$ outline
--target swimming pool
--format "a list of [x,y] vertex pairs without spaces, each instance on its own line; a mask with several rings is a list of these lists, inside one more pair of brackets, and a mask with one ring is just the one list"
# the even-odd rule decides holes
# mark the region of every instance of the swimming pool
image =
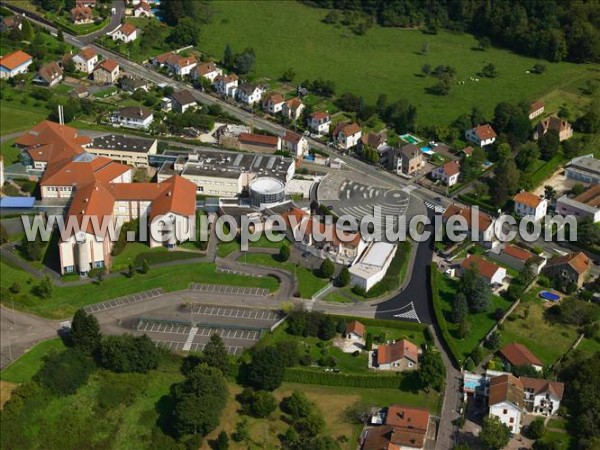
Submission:
[[422,140],[410,134],[405,134],[400,136],[401,139],[410,144],[416,144],[420,142]]
[[540,297],[546,300],[548,300],[554,302],[560,300],[560,296],[552,292],[546,291],[541,291],[539,294]]

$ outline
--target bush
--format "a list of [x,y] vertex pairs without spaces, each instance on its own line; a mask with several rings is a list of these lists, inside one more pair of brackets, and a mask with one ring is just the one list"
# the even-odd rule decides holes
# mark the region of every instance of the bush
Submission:
[[54,394],[61,396],[71,395],[75,393],[77,389],[86,383],[89,377],[96,367],[92,359],[81,352],[73,349],[68,350],[46,357],[42,367],[36,375],[35,379],[44,387]]
[[248,415],[258,418],[265,418],[271,415],[277,409],[277,403],[275,397],[270,392],[264,391],[255,391],[251,388],[247,388],[238,396],[238,400],[242,406],[242,413]]
[[335,267],[334,263],[330,260],[329,259],[325,259],[321,265],[319,271],[320,274],[322,278],[330,278],[334,275],[335,271]]
[[283,358],[279,351],[274,347],[264,347],[266,348],[256,350],[253,355],[252,360],[248,365],[248,371],[247,378],[250,385],[259,390],[272,391],[281,385],[285,367]]
[[103,367],[118,373],[135,372],[145,373],[149,370],[158,368],[159,359],[159,351],[149,337],[145,335],[138,337],[126,334],[121,336],[108,336],[102,340],[100,352],[100,360]]
[[313,384],[329,386],[368,388],[399,389],[402,383],[403,376],[398,374],[388,375],[354,375],[342,373],[324,372],[320,372],[299,368],[287,368],[283,377],[285,382],[305,384]]

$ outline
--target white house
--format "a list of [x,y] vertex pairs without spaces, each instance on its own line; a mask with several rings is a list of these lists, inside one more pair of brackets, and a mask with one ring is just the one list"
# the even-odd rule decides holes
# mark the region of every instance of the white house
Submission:
[[219,76],[223,73],[221,69],[213,62],[205,62],[197,65],[191,75],[194,80],[197,80],[203,78],[210,81],[212,83]]
[[42,66],[34,78],[33,83],[49,87],[53,87],[59,83],[63,80],[63,71],[57,62],[53,61]]
[[122,108],[114,112],[111,118],[113,124],[124,127],[138,129],[148,129],[153,122],[154,118],[152,110],[144,107],[139,107],[131,106]]
[[600,184],[596,184],[581,194],[573,198],[569,198],[566,194],[558,199],[556,205],[556,213],[564,216],[569,215],[574,215],[577,219],[584,218],[590,218],[594,222],[600,222]]
[[528,412],[539,415],[547,416],[551,416],[557,413],[564,394],[564,384],[560,382],[552,381],[536,378],[520,377],[524,390],[524,398],[525,408]]
[[294,133],[287,130],[282,138],[284,149],[288,151],[297,157],[301,157],[307,153],[309,149],[309,145],[307,140],[305,136]]
[[489,261],[478,255],[473,254],[464,259],[461,265],[462,273],[468,270],[474,269],[491,285],[501,285],[507,273],[505,268],[501,267],[490,261]]
[[282,94],[278,93],[272,93],[267,95],[263,101],[263,109],[268,113],[272,115],[276,114],[282,111],[283,106],[285,102]]
[[260,101],[263,94],[264,94],[264,90],[261,86],[254,84],[245,82],[239,85],[237,92],[237,96],[239,101],[248,105],[252,106]]
[[149,4],[145,1],[140,1],[138,0],[137,4],[135,5],[133,9],[133,13],[134,17],[139,18],[146,18],[153,17],[154,15],[152,9]]
[[523,383],[517,378],[510,374],[507,374],[494,377],[490,380],[489,393],[489,416],[498,418],[500,422],[507,426],[512,434],[519,434],[521,429],[521,423],[524,405],[524,392]]
[[238,89],[238,85],[239,79],[237,75],[233,74],[226,74],[224,75],[218,75],[215,79],[213,85],[217,93],[222,96],[227,97],[235,97]]
[[493,128],[488,124],[484,124],[465,131],[465,136],[468,141],[478,145],[478,146],[483,147],[494,143],[497,137],[496,133]]
[[528,117],[531,120],[543,114],[545,109],[545,103],[542,101],[536,101],[530,105]]
[[116,30],[112,32],[112,39],[116,41],[118,40],[124,43],[129,43],[134,41],[137,37],[137,28],[133,24],[129,23],[125,23],[117,28]]
[[197,107],[197,101],[191,91],[187,90],[181,90],[173,93],[170,98],[171,102],[172,108],[175,112],[182,113],[186,112],[188,109],[192,109]]
[[447,208],[442,217],[444,225],[446,224],[456,216],[461,216],[466,222],[469,234],[472,238],[472,240],[490,246],[494,237],[494,227],[495,219],[489,215],[477,210],[470,208],[462,208],[453,204]]
[[532,366],[537,372],[541,372],[543,369],[543,362],[528,349],[525,345],[513,342],[508,344],[501,348],[498,352],[502,359],[508,363],[513,367],[520,366]]
[[351,285],[356,285],[367,291],[368,291],[376,284],[383,279],[397,251],[397,246],[390,243],[382,242],[372,242],[368,248],[349,270],[351,278]]
[[84,48],[76,55],[72,59],[76,69],[78,71],[89,74],[92,73],[97,64],[99,60],[98,56],[93,48],[89,47]]
[[27,72],[29,67],[33,61],[31,56],[20,50],[9,54],[0,58],[0,79],[8,79],[20,74]]
[[356,146],[360,140],[362,136],[362,132],[360,126],[356,123],[339,123],[333,133],[333,136],[338,147],[342,149],[347,150]]
[[309,128],[315,133],[319,135],[324,135],[329,133],[331,123],[331,119],[330,115],[324,112],[319,111],[312,113],[308,121]]
[[541,221],[546,216],[548,203],[547,200],[531,193],[524,191],[517,194],[514,198],[514,210],[515,214],[521,217],[527,217],[532,219],[535,221]]
[[282,112],[283,116],[293,121],[297,120],[301,115],[306,106],[302,102],[299,98],[295,97],[283,103]]
[[454,160],[446,163],[438,167],[431,172],[432,179],[440,180],[446,185],[450,187],[454,185],[458,182],[460,175],[460,163]]
[[365,326],[360,322],[356,320],[352,320],[346,324],[345,334],[347,339],[354,341],[358,341],[365,338],[366,334]]

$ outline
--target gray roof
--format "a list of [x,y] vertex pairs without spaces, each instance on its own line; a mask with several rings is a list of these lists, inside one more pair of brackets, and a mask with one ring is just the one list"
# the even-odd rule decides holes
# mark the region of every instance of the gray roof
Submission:
[[152,110],[144,107],[129,106],[120,109],[115,112],[116,115],[128,118],[133,118],[145,120],[153,114]]
[[198,102],[197,101],[191,92],[192,91],[186,90],[182,90],[180,91],[174,92],[171,96],[172,99],[180,105],[185,106],[183,105],[195,104]]
[[91,148],[104,149],[108,150],[112,149],[131,152],[146,153],[151,149],[155,141],[153,140],[121,135],[111,134],[106,136],[97,137],[92,140]]

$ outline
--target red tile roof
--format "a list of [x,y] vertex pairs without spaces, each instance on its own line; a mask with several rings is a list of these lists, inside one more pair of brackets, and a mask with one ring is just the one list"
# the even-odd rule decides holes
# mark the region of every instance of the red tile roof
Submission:
[[43,161],[48,163],[67,158],[71,158],[77,154],[82,152],[81,146],[87,145],[91,143],[91,139],[83,136],[78,136],[77,130],[71,127],[58,124],[47,120],[40,123],[22,135],[15,141],[15,145],[26,149],[32,158],[36,161]]
[[247,133],[241,133],[238,138],[240,142],[253,145],[260,145],[277,146],[279,142],[279,138],[276,136],[262,135]]
[[94,49],[90,47],[86,47],[81,50],[77,55],[86,61],[88,61],[92,59],[97,56],[97,54]]
[[464,153],[469,156],[471,156],[474,150],[472,146],[468,146],[462,149],[463,154]]
[[194,70],[200,75],[203,76],[213,72],[217,70],[217,65],[213,62],[206,62],[204,63],[198,64]]
[[521,344],[517,343],[512,343],[505,346],[499,351],[502,356],[513,366],[528,365],[532,365],[543,366],[543,364],[527,347]]
[[517,406],[522,408],[524,404],[523,384],[520,380],[511,374],[506,374],[495,377],[490,380],[489,397],[489,406],[504,402],[509,402]]
[[515,195],[513,199],[515,203],[523,204],[529,207],[533,208],[537,208],[543,199],[536,195],[526,191],[524,191]]
[[291,110],[294,111],[295,111],[303,105],[302,101],[299,98],[295,97],[286,102],[287,107]]
[[481,140],[486,140],[494,138],[497,136],[496,133],[489,123],[484,125],[481,125],[473,128],[472,130],[474,134],[478,136]]
[[514,245],[509,244],[503,249],[503,253],[504,253],[512,257],[521,261],[525,262],[534,256],[531,252],[521,248]]
[[300,135],[286,130],[282,140],[296,144],[301,141],[301,139],[304,137]]
[[600,184],[596,184],[581,194],[575,197],[573,200],[587,205],[593,207],[600,208]]
[[545,105],[544,101],[535,101],[537,102],[533,102],[530,106],[529,111],[530,114],[536,112],[545,107]]
[[119,29],[120,32],[127,36],[129,36],[133,34],[133,33],[137,31],[137,29],[133,24],[129,23],[124,23]]
[[313,113],[312,112],[311,117],[312,119],[317,120],[319,121],[330,117],[328,113],[320,111],[317,111]]
[[445,174],[445,175],[449,177],[457,174],[460,173],[460,163],[457,161],[453,160],[453,161],[446,162],[443,166],[443,170]]
[[361,132],[361,130],[360,126],[356,123],[339,123],[336,127],[334,131],[333,135],[336,136],[341,132],[342,132],[347,136],[351,136],[360,132]]
[[112,73],[115,69],[119,68],[119,65],[115,60],[111,59],[106,59],[101,62],[98,65],[94,70],[102,69],[110,73]]
[[428,427],[429,419],[429,414],[428,410],[421,408],[412,408],[399,405],[390,405],[385,419],[386,425],[390,425],[402,429],[410,429],[415,431],[419,430],[425,433]]
[[573,268],[577,273],[582,274],[586,273],[591,266],[591,262],[585,253],[581,252],[576,253],[572,253],[567,255],[555,257],[549,260],[546,266],[547,268],[559,265],[567,264]]
[[266,96],[264,102],[266,104],[270,102],[274,104],[279,104],[284,102],[284,98],[282,94],[278,93],[271,93]]
[[377,364],[387,364],[406,358],[416,363],[418,362],[418,347],[413,343],[405,339],[402,339],[392,344],[386,345],[380,345],[377,349]]
[[365,336],[366,330],[365,331],[365,327],[361,322],[354,320],[347,323],[345,333],[348,334],[354,333],[361,337]]
[[[470,207],[466,208],[463,208],[456,205],[450,205],[442,216],[445,222],[452,216],[459,215],[463,217],[466,221],[470,230],[473,225],[472,214],[472,210]],[[479,210],[477,215],[479,226],[479,230],[484,231],[488,229],[492,225],[493,221],[490,216],[480,211]]]
[[494,263],[489,261],[478,255],[470,255],[461,263],[461,267],[466,270],[469,270],[474,267],[481,275],[489,280],[493,277],[500,268],[499,266]]
[[534,394],[549,393],[553,394],[557,399],[562,400],[564,393],[564,384],[560,382],[528,377],[521,377],[519,378],[522,383],[524,388],[533,390]]
[[0,66],[4,67],[10,70],[13,70],[24,64],[29,61],[32,62],[32,57],[26,53],[20,50],[11,53],[0,58]]

